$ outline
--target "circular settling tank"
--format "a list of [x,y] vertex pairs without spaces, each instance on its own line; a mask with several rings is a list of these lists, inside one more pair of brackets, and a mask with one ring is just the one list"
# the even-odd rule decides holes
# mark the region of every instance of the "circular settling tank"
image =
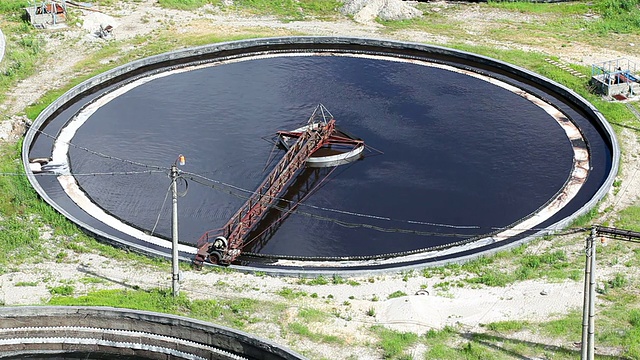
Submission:
[[224,360],[305,360],[303,356],[272,342],[246,333],[207,322],[172,315],[143,311],[105,307],[51,306],[1,307],[0,312],[0,359],[54,359],[58,360],[75,359],[101,360],[106,359],[128,360],[175,359],[203,360],[207,359]]
[[44,199],[79,225],[109,242],[168,257],[171,251],[171,201],[169,169],[181,153],[188,159],[180,169],[178,209],[180,256],[192,260],[198,238],[206,231],[225,227],[285,154],[272,140],[278,131],[290,131],[303,126],[319,103],[330,111],[341,131],[365,142],[362,159],[334,167],[303,167],[279,195],[271,210],[243,238],[242,256],[234,264],[264,269],[322,271],[409,267],[473,256],[563,228],[575,217],[587,211],[606,193],[617,170],[618,150],[612,130],[597,110],[572,91],[529,71],[486,57],[444,48],[416,44],[352,38],[296,37],[239,41],[183,50],[133,62],[88,80],[66,93],[41,114],[25,138],[23,158],[30,180]]

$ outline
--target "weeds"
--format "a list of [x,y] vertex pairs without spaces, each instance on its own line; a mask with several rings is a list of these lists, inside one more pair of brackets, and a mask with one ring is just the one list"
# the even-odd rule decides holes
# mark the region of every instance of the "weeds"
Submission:
[[298,315],[301,318],[305,320],[305,322],[322,322],[326,320],[329,315],[326,313],[322,311],[316,309],[310,308],[304,308],[299,310]]
[[52,295],[64,296],[68,296],[73,294],[75,290],[74,286],[68,285],[60,285],[62,286],[58,286],[50,288],[49,290]]
[[277,294],[286,299],[290,300],[295,299],[301,297],[307,296],[307,293],[303,291],[297,291],[293,289],[285,287],[276,292]]
[[379,340],[378,344],[383,351],[383,355],[384,359],[389,359],[396,358],[401,355],[407,348],[417,342],[419,338],[417,334],[408,332],[399,332],[379,326],[374,326],[371,331],[378,336]]
[[486,325],[486,328],[492,331],[503,333],[511,333],[523,330],[525,328],[530,324],[526,321],[508,320],[509,321],[504,321],[491,323]]
[[296,322],[288,324],[287,328],[293,333],[307,338],[315,342],[341,344],[345,341],[334,335],[328,335],[311,331],[306,325],[299,323]]
[[388,299],[396,298],[401,297],[407,296],[408,295],[404,292],[399,290],[388,295]]

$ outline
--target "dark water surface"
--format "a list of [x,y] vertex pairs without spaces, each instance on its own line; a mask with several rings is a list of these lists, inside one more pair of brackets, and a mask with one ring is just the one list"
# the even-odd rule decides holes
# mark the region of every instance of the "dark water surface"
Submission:
[[[180,241],[193,244],[204,231],[221,227],[243,203],[248,194],[238,189],[254,190],[271,168],[264,168],[274,146],[262,138],[271,136],[278,130],[291,130],[304,123],[318,103],[322,103],[334,114],[338,125],[384,153],[336,168],[300,209],[289,217],[268,242],[254,245],[252,250],[268,254],[328,256],[373,255],[422,248],[452,242],[507,226],[534,212],[560,190],[570,174],[573,153],[565,133],[551,116],[524,98],[482,80],[446,70],[409,63],[339,56],[310,56],[257,59],[194,70],[155,79],[120,96],[98,110],[77,133],[72,143],[114,157],[165,167],[171,166],[178,154],[185,154],[188,163],[182,169],[235,187],[213,184],[215,188],[190,181],[187,194],[179,199]],[[162,207],[170,182],[166,173],[112,176],[78,176],[78,182],[97,204],[116,216],[143,229],[151,230],[159,216],[156,234],[171,236],[171,196]],[[71,151],[72,173],[96,173],[145,170],[147,168],[109,159],[72,146]],[[587,137],[599,135],[590,123],[565,104],[559,104],[583,129]],[[581,202],[600,186],[606,170],[596,171],[588,193],[577,196]],[[611,161],[596,148],[595,164],[599,166]],[[347,214],[343,212],[389,217],[392,221]],[[417,224],[413,221],[436,224],[474,226],[470,228]],[[605,146],[599,138],[592,143],[592,148]],[[560,216],[565,216],[577,209],[579,202]],[[68,118],[76,108],[60,115]],[[330,171],[316,170],[321,177]],[[318,207],[343,211],[321,211]]]

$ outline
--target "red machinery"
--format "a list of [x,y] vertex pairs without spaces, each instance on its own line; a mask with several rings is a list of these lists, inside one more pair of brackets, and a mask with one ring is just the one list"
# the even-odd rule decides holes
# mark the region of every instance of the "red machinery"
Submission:
[[328,144],[343,144],[350,143],[361,152],[360,147],[364,147],[363,140],[349,139],[336,132],[335,121],[332,116],[329,121],[314,122],[314,118],[319,108],[324,118],[326,110],[323,105],[319,105],[306,126],[291,132],[278,132],[281,140],[285,137],[297,140],[292,144],[286,144],[287,152],[252,195],[221,229],[208,231],[201,236],[197,243],[198,250],[194,260],[195,266],[201,266],[206,259],[215,264],[229,264],[240,255],[248,233],[257,226],[273,204],[277,201],[279,196],[292,181],[314,152]]

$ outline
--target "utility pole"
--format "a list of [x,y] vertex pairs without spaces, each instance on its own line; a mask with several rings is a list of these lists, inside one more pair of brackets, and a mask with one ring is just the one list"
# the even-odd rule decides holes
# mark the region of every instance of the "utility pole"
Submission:
[[594,360],[595,352],[595,298],[596,276],[595,272],[596,262],[596,242],[595,240],[598,235],[629,242],[640,243],[640,232],[594,225],[591,230],[591,233],[587,240],[585,251],[586,255],[585,268],[584,302],[583,311],[581,354],[581,360]]
[[585,253],[586,257],[585,264],[584,293],[583,291],[584,298],[583,307],[582,330],[581,353],[581,360],[587,360],[587,356],[589,325],[589,315],[590,293],[591,268],[592,264],[591,259],[594,240],[595,227],[591,229],[591,233],[586,240]]
[[180,276],[179,269],[178,246],[178,205],[177,180],[179,173],[177,166],[178,164],[183,165],[185,164],[185,158],[181,153],[171,167],[171,173],[170,173],[172,184],[171,183],[172,193],[172,202],[173,206],[172,211],[172,295],[175,297],[179,295],[179,280]]
[[589,314],[588,339],[587,360],[594,360],[595,338],[594,340],[595,328],[595,305],[596,271],[596,248],[597,226],[593,226],[590,237],[591,241],[591,268],[589,290]]
[[594,360],[595,341],[594,337],[595,333],[595,298],[596,276],[595,272],[596,260],[596,240],[598,226],[594,225],[588,238],[585,249],[586,256],[585,265],[585,275],[584,294],[582,330],[581,355],[581,360]]

